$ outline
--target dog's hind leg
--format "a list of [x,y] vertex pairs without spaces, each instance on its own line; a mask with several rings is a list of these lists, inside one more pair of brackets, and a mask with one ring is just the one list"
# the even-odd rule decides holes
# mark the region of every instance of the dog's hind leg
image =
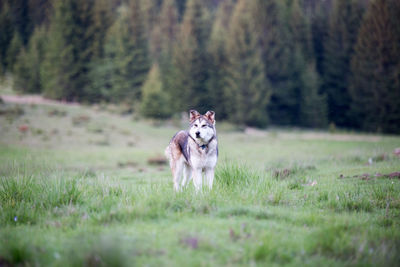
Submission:
[[184,187],[190,182],[192,173],[191,171],[191,167],[189,165],[185,164],[184,163],[183,172],[182,187]]
[[181,191],[180,190],[181,181],[182,177],[183,167],[184,169],[184,162],[183,164],[182,160],[178,160],[174,165],[172,169],[173,169],[173,174],[174,190],[177,192]]

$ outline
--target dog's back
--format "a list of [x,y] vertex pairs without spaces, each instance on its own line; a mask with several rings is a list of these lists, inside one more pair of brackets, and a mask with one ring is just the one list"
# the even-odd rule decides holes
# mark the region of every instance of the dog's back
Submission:
[[180,131],[174,135],[166,149],[165,152],[166,157],[169,159],[171,167],[172,169],[172,163],[181,160],[179,159],[183,156],[186,162],[188,161],[188,157],[189,157],[187,148],[189,135],[187,131]]

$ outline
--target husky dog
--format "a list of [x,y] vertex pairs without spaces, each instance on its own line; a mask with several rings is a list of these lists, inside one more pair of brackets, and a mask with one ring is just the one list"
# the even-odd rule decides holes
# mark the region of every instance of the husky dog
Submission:
[[175,191],[180,191],[190,180],[193,176],[193,182],[197,192],[202,188],[203,176],[204,171],[206,184],[211,190],[214,178],[214,169],[217,162],[218,152],[217,139],[215,125],[215,112],[209,111],[203,115],[194,110],[190,110],[190,126],[188,131],[180,131],[174,135],[165,151],[165,154],[169,160],[172,172]]

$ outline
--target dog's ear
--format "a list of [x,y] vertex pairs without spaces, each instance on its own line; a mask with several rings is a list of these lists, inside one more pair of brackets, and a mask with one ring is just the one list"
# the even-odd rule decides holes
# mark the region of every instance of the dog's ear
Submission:
[[190,119],[190,123],[191,123],[196,120],[196,119],[200,117],[200,113],[198,111],[194,110],[190,110],[190,115],[189,113]]
[[215,112],[213,111],[206,111],[208,112],[204,115],[214,124],[215,124]]

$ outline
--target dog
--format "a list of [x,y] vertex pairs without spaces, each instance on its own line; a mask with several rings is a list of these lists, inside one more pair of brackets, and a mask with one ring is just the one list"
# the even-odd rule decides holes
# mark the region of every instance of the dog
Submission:
[[180,131],[174,135],[164,153],[169,160],[173,177],[174,189],[177,192],[184,188],[192,178],[197,193],[201,189],[203,182],[203,172],[206,184],[210,190],[213,184],[214,176],[214,170],[217,163],[218,153],[218,144],[215,125],[215,111],[207,111],[203,116],[195,110],[190,110],[189,117],[190,125],[188,131]]

